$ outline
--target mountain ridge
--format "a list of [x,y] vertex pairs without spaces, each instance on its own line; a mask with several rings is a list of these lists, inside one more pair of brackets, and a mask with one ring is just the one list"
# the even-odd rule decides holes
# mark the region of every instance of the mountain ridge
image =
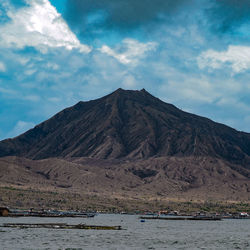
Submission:
[[140,91],[118,89],[110,94],[98,99],[85,102],[79,102],[75,105],[61,111],[51,118],[23,134],[12,139],[8,139],[0,142],[0,157],[7,156],[19,156],[37,160],[53,157],[90,157],[103,159],[116,158],[127,158],[146,159],[151,157],[172,156],[210,156],[224,159],[232,163],[240,164],[250,168],[250,134],[233,129],[223,124],[217,123],[209,119],[182,111],[173,105],[164,102],[153,96],[144,89]]

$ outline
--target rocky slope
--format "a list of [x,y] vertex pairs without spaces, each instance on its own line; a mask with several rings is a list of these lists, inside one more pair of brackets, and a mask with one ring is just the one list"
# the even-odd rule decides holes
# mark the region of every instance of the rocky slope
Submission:
[[16,188],[33,189],[37,189],[45,191],[52,191],[78,193],[124,198],[136,197],[142,199],[176,199],[176,198],[192,200],[218,200],[222,201],[231,200],[239,200],[250,201],[250,171],[240,166],[230,164],[218,159],[203,157],[168,157],[150,158],[146,160],[123,160],[125,161],[95,159],[91,158],[81,158],[59,159],[55,158],[40,160],[33,160],[16,157],[4,157],[0,159],[0,186],[4,187],[11,186]]

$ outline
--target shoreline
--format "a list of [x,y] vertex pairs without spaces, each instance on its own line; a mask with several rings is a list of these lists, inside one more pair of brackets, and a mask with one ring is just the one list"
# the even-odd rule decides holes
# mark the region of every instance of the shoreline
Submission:
[[106,213],[131,213],[136,214],[157,213],[160,211],[178,211],[179,214],[187,215],[191,215],[198,212],[207,213],[218,213],[220,214],[245,212],[250,214],[250,201],[226,201],[210,200],[199,202],[198,201],[186,200],[174,201],[170,196],[169,200],[158,197],[140,198],[139,196],[135,197],[127,197],[115,198],[111,196],[97,194],[75,193],[65,192],[45,191],[30,189],[7,187],[0,187],[0,207],[9,207],[13,209],[24,209],[28,210],[32,208],[35,210],[51,210],[76,211]]

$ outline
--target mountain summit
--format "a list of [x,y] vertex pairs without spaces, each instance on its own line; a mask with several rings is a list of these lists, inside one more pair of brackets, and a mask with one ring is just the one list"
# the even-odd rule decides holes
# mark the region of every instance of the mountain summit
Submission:
[[184,112],[172,105],[168,104],[153,96],[144,89],[137,91],[119,89],[103,98],[86,102],[80,102],[75,105],[60,112],[48,120],[38,125],[34,128],[15,138],[5,140],[0,142],[0,157],[7,156],[18,156],[36,160],[54,157],[66,158],[71,157],[88,157],[102,159],[147,159],[151,157],[181,156],[205,156],[222,159],[245,167],[250,169],[250,134],[237,131],[229,127],[199,116]]

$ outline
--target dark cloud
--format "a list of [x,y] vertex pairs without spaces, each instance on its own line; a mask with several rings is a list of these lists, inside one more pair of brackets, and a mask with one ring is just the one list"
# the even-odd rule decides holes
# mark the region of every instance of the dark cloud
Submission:
[[212,6],[211,8],[207,10],[207,12],[209,19],[210,24],[213,30],[220,33],[228,33],[233,32],[238,29],[241,25],[250,20],[250,0],[213,0],[212,2]]
[[[237,31],[245,22],[250,21],[250,0],[161,0],[67,0],[66,5],[66,9],[64,16],[72,30],[86,39],[101,36],[107,37],[107,31],[117,31],[125,33],[141,28],[148,33],[155,28],[160,28],[156,25],[163,23],[181,25],[185,27],[191,23],[195,23],[206,33],[211,31],[217,34],[231,34]],[[197,16],[199,16],[200,20],[197,20]]]
[[149,0],[67,0],[67,6],[66,11],[64,17],[73,28],[79,28],[86,31],[90,25],[89,20],[90,14],[97,18],[90,24],[95,26],[95,28],[108,29],[128,30],[137,28],[146,24],[159,21],[159,20],[163,19],[177,10],[179,6],[182,6],[187,3],[193,0],[153,0],[155,1]]

